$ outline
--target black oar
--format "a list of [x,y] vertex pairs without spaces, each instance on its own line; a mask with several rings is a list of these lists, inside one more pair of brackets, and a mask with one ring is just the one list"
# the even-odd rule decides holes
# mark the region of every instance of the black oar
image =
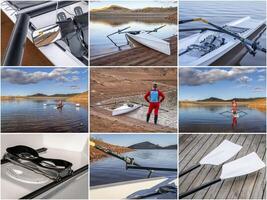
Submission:
[[223,33],[227,34],[241,41],[241,42],[248,50],[250,54],[254,55],[256,54],[256,50],[262,51],[262,52],[266,53],[266,49],[260,46],[258,42],[254,41],[252,41],[248,39],[242,37],[237,34],[231,32],[225,29],[224,28],[210,22],[209,21],[202,18],[193,18],[195,19],[183,20],[179,21],[179,24],[182,24],[191,22],[195,22],[197,21],[202,22],[211,26],[219,30]]
[[127,156],[125,157],[114,152],[108,149],[95,144],[94,142],[90,141],[90,145],[95,148],[107,154],[117,158],[125,162],[126,164],[126,169],[133,169],[148,170],[149,172],[148,177],[150,177],[153,171],[172,171],[176,172],[177,170],[178,169],[172,168],[166,168],[154,167],[150,167],[142,166],[135,162],[134,159],[134,158],[127,157]]

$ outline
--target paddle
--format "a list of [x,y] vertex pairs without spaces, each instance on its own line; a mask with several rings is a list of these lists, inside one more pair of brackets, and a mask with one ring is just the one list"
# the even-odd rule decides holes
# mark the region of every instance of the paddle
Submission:
[[187,169],[186,170],[179,173],[179,177],[181,177],[194,170],[195,169],[196,169],[202,165],[206,164],[215,165],[220,165],[231,158],[235,155],[241,150],[242,146],[235,144],[227,140],[224,140],[222,143],[204,157],[199,161],[199,164],[196,164]]
[[181,24],[198,21],[209,25],[217,29],[223,33],[227,34],[241,41],[242,44],[248,49],[249,53],[253,55],[253,57],[256,53],[256,50],[262,51],[262,52],[266,53],[266,49],[260,46],[258,42],[254,41],[252,41],[248,39],[242,37],[237,34],[231,32],[227,30],[222,27],[219,26],[212,23],[207,20],[200,18],[195,18],[193,19],[185,20],[181,20],[180,19],[179,24]]
[[212,185],[216,183],[226,179],[231,178],[242,176],[255,172],[265,167],[265,163],[261,160],[255,152],[253,152],[243,157],[225,164],[222,166],[222,170],[221,174],[219,178],[207,183],[205,183],[201,185],[186,192],[182,193],[179,195],[179,199],[183,198],[192,194],[196,192]]

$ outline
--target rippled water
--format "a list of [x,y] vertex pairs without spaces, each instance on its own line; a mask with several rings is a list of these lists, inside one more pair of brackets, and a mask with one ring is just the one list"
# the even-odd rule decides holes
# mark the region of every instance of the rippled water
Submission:
[[[148,173],[146,170],[131,170],[133,169],[126,170],[124,162],[116,158],[112,157],[108,157],[95,162],[91,163],[90,168],[90,182],[91,186],[118,182],[131,180],[142,179],[147,177]],[[156,167],[160,167],[177,168],[177,150],[138,150],[123,154],[125,156],[133,157],[138,164],[145,166]],[[152,177],[167,176],[171,176],[176,174],[172,172],[157,172],[152,173]],[[174,140],[174,145],[176,142]]]
[[[118,31],[118,29],[122,29],[128,27],[132,27],[127,30],[152,30],[163,25],[167,25],[156,33],[151,33],[151,34],[163,39],[168,38],[172,36],[177,34],[177,26],[178,25],[164,22],[149,22],[139,21],[129,20],[131,21],[125,20],[120,20],[119,22],[111,24],[111,22],[106,20],[99,21],[91,20],[90,29],[90,54],[91,58],[99,57],[108,54],[114,53],[120,51],[107,37],[108,34]],[[119,45],[123,45],[127,44],[127,41],[124,34],[117,34],[112,36],[112,39]],[[121,49],[129,49],[131,46],[127,45]]]
[[[226,113],[223,115],[219,113],[232,109],[226,106],[219,106],[217,107],[213,106],[209,107],[205,106],[206,107],[198,107],[180,108],[179,123],[179,128],[181,132],[266,132],[266,117],[265,113],[257,110],[244,107],[239,107],[240,110],[244,111],[248,114],[244,116],[237,119],[237,126],[234,128],[232,128],[232,118],[230,113]],[[244,115],[241,112],[240,115]]]
[[12,101],[1,101],[1,131],[4,132],[87,132],[88,128],[88,113],[86,108],[80,107],[79,108],[75,107],[75,104],[66,102],[63,109],[56,109],[54,105],[50,105],[44,106],[44,104],[54,104],[57,102],[53,100],[17,100]]
[[[216,24],[221,25],[231,21],[239,19],[244,17],[249,16],[254,19],[262,20],[266,19],[266,1],[205,1],[181,1],[179,8],[180,20],[184,19],[188,19],[197,17],[201,17],[207,19]],[[258,52],[256,56],[254,57],[248,54],[241,60],[240,65],[245,66],[251,66],[249,65],[258,66],[262,66],[266,65],[266,54],[262,53],[263,52]],[[181,25],[180,28],[189,28],[204,27],[203,24],[197,22],[195,23],[190,23]],[[259,40],[262,46],[266,47],[266,30]],[[193,32],[180,32],[180,39],[193,33]]]

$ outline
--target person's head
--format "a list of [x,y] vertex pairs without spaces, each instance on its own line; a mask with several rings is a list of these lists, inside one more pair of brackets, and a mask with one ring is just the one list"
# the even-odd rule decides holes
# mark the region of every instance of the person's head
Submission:
[[236,101],[234,98],[232,101],[233,104],[237,102]]
[[157,89],[158,86],[156,82],[153,82],[153,89]]

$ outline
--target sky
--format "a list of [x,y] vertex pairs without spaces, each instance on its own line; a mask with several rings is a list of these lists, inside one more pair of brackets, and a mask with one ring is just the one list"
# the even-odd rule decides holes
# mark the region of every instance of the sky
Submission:
[[248,68],[244,67],[240,68],[188,68],[180,68],[180,74],[179,78],[180,86],[179,90],[180,100],[198,100],[205,99],[210,97],[214,97],[224,99],[241,98],[262,97],[266,96],[266,68]]
[[93,9],[107,7],[111,5],[115,5],[132,9],[138,9],[148,7],[177,7],[177,1],[173,0],[152,0],[148,1],[128,0],[123,0],[125,1],[119,0],[121,1],[115,0],[94,0],[90,2],[90,9]]
[[129,134],[94,134],[91,136],[97,139],[101,139],[105,142],[110,143],[116,145],[125,146],[129,146],[138,143],[148,141],[152,143],[157,144],[164,147],[165,146],[174,145],[172,144],[177,144],[177,138],[175,134]]
[[1,96],[21,96],[30,95],[38,93],[42,93],[48,95],[59,94],[80,93],[88,90],[88,68],[2,68],[1,73]]

